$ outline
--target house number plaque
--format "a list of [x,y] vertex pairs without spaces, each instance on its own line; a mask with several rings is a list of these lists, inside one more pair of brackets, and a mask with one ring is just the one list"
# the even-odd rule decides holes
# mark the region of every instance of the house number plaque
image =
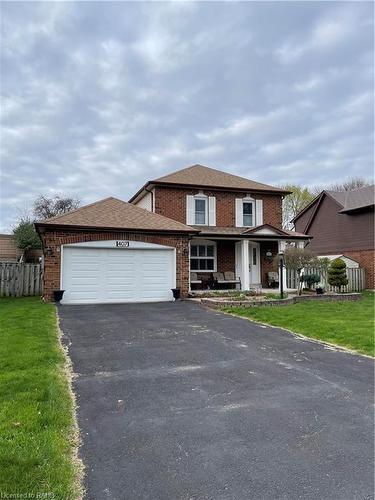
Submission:
[[116,241],[116,247],[129,247],[129,241]]

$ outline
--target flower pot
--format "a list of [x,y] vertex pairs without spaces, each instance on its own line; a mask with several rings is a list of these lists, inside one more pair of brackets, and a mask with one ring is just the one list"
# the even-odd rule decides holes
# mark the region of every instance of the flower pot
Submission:
[[53,293],[54,300],[57,304],[58,303],[62,300],[65,290],[54,290]]
[[173,294],[173,296],[175,300],[179,300],[180,298],[180,289],[178,288],[175,288],[171,289],[171,290]]
[[316,287],[316,293],[318,294],[322,294],[324,293],[324,289],[322,287],[318,287],[317,289]]

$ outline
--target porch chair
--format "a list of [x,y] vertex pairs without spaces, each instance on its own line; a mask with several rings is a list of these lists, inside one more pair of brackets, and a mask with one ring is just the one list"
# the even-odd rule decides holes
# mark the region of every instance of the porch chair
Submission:
[[191,272],[190,275],[190,284],[201,284],[202,282],[202,280],[198,279],[198,277],[197,273],[193,272]]
[[228,283],[234,284],[236,289],[238,284],[239,285],[239,289],[241,289],[241,282],[240,278],[236,279],[235,277],[235,273],[231,271],[225,271],[224,274],[225,281]]
[[273,288],[279,285],[279,277],[278,272],[272,271],[267,273],[268,280],[268,284],[269,288]]
[[240,279],[235,279],[235,276],[233,272],[228,271],[226,272],[214,272],[213,275],[214,280],[216,284],[220,285],[224,284],[225,285],[230,284],[234,284],[236,288],[238,283],[239,284],[241,288],[241,283]]

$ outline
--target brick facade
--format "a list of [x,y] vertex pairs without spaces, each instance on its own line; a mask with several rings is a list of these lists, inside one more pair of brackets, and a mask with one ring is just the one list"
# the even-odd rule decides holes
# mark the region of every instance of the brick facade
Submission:
[[223,272],[230,271],[235,272],[235,241],[226,241],[222,240],[217,242],[217,268],[218,272]]
[[[268,286],[268,272],[278,271],[277,257],[278,253],[278,241],[271,241],[267,242],[261,242],[260,245],[261,274],[262,286]],[[270,262],[266,257],[266,252],[271,251],[273,259]]]
[[347,251],[343,252],[345,256],[351,258],[359,263],[359,265],[365,269],[366,283],[366,289],[371,289],[371,290],[375,289],[375,250],[357,250],[355,251]]
[[188,253],[189,237],[186,235],[170,234],[151,234],[124,232],[79,231],[67,230],[48,230],[41,235],[44,247],[52,250],[52,256],[45,255],[44,290],[44,299],[49,302],[53,297],[53,290],[60,289],[61,246],[64,244],[95,241],[114,240],[124,240],[148,242],[177,248],[176,249],[176,286],[181,289],[181,296],[187,296],[189,287],[189,264]]
[[216,226],[221,227],[235,227],[235,199],[245,197],[248,193],[255,199],[263,199],[263,223],[271,225],[275,227],[282,228],[282,199],[281,195],[269,194],[255,194],[247,192],[236,192],[202,189],[204,190],[169,187],[160,187],[156,186],[154,192],[155,212],[185,224],[186,222],[186,195],[195,195],[202,191],[207,196],[216,196]]

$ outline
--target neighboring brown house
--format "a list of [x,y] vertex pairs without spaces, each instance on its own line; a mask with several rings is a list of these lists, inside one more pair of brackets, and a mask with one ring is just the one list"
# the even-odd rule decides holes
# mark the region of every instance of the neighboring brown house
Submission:
[[374,186],[368,186],[355,190],[342,192],[334,191],[323,191],[293,219],[297,231],[309,233],[313,238],[308,244],[308,248],[320,255],[342,254],[357,261],[366,271],[366,288],[375,289],[374,263]]
[[[0,262],[18,262],[22,255],[22,251],[17,247],[14,235],[4,234],[0,234]],[[42,255],[42,251],[35,249],[27,252],[27,262],[37,262]]]
[[17,246],[13,235],[5,234],[0,234],[0,262],[17,262],[21,256],[22,252]]
[[199,165],[195,165],[148,182],[127,203],[115,198],[109,198],[36,224],[37,229],[43,241],[45,260],[44,288],[46,300],[51,299],[54,289],[65,288],[64,303],[87,303],[172,300],[171,288],[180,287],[182,296],[186,296],[191,288],[191,280],[203,288],[212,283],[213,273],[232,273],[235,280],[240,280],[242,289],[247,290],[255,286],[268,286],[267,273],[275,269],[275,256],[290,241],[302,247],[308,238],[305,234],[284,230],[282,226],[282,199],[289,191]]

